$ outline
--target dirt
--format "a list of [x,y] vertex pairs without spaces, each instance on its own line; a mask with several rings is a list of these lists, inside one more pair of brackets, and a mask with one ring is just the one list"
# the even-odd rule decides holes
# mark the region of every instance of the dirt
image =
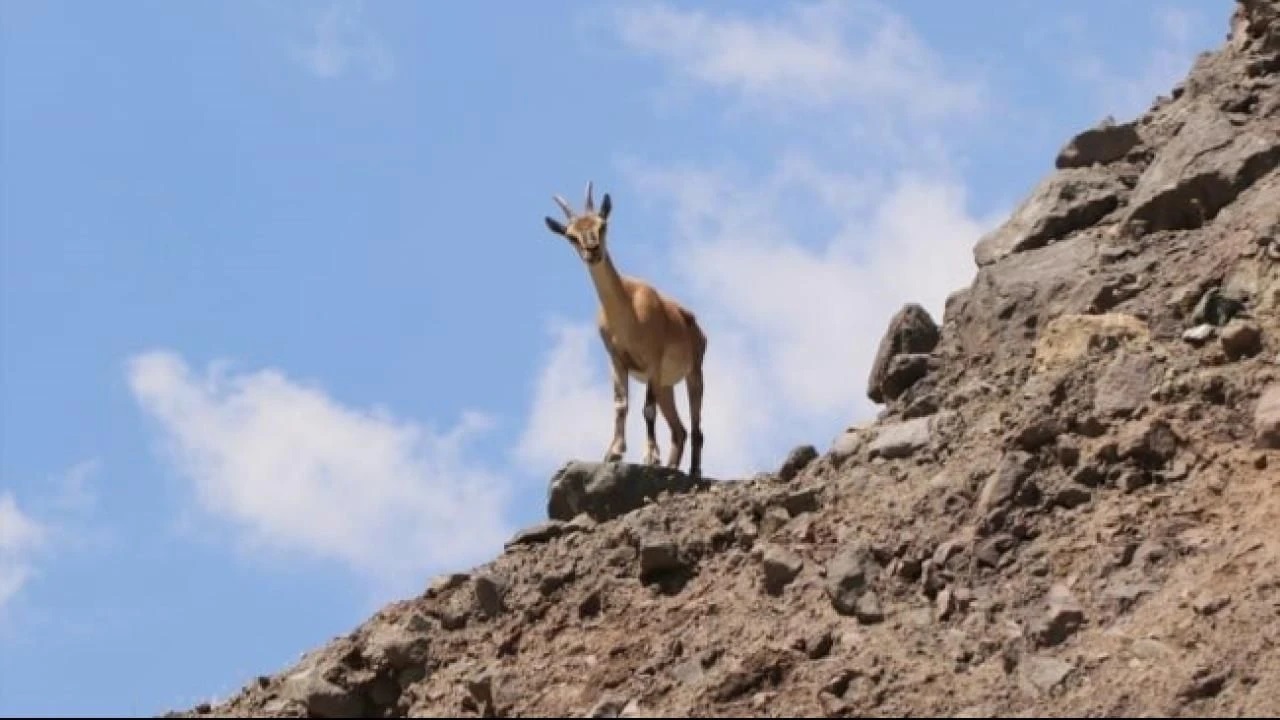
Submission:
[[1236,1],[1227,42],[1199,58],[1185,80],[1130,125],[1089,128],[1065,144],[1055,168],[1007,223],[975,246],[976,279],[950,298],[940,323],[909,306],[891,319],[867,394],[887,403],[877,419],[840,433],[829,448],[797,448],[772,471],[746,478],[681,483],[667,471],[569,462],[549,487],[550,520],[518,534],[499,557],[471,571],[437,578],[423,595],[389,605],[359,626],[274,676],[258,678],[223,703],[168,714],[173,717],[611,716],[1268,716],[1280,713],[1280,291],[1280,1]]

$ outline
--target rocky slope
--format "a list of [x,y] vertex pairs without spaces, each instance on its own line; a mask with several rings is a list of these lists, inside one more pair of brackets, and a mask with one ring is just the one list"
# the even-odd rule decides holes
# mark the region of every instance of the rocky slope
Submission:
[[827,451],[800,447],[773,472],[731,482],[692,482],[681,474],[635,466],[568,463],[549,489],[548,522],[517,534],[502,555],[471,572],[436,579],[423,595],[394,604],[274,677],[260,677],[227,701],[170,716],[758,716],[939,715],[943,716],[1274,715],[1280,712],[1280,234],[1280,0],[1238,0],[1224,47],[1199,59],[1185,81],[1133,123],[1100,125],[1068,141],[1047,176],[1005,224],[977,243],[975,282],[951,296],[940,325],[915,305],[891,318],[867,391],[886,410],[873,422],[842,432]]

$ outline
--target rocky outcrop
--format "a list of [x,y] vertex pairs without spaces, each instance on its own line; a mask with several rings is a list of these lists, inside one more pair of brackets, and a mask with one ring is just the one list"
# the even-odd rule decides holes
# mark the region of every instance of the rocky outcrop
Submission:
[[560,468],[550,482],[548,494],[548,516],[554,520],[568,521],[583,513],[598,521],[608,520],[636,509],[664,494],[683,493],[706,487],[711,482],[706,479],[694,478],[678,470],[658,465],[645,465],[621,462],[607,463],[580,461],[570,461]]
[[919,304],[912,303],[903,307],[891,318],[886,332],[879,343],[868,381],[867,396],[874,402],[880,403],[897,398],[906,388],[924,376],[928,368],[928,355],[936,346],[939,340],[939,329],[930,314]]
[[1071,167],[1052,174],[1038,185],[1029,197],[1016,208],[1010,220],[981,238],[973,250],[978,266],[990,265],[1012,254],[1043,247],[1076,232],[1093,226],[1118,207],[1127,189],[1109,169],[1097,167]]

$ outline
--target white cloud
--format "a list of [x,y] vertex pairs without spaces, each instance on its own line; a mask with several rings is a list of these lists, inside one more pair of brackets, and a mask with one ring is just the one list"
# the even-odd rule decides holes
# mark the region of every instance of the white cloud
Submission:
[[950,77],[939,60],[901,18],[876,2],[827,0],[803,5],[789,4],[768,18],[716,15],[700,10],[682,10],[663,5],[627,6],[617,11],[615,18],[621,40],[629,47],[664,60],[681,75],[697,83],[738,94],[755,107],[772,109],[783,115],[820,108],[849,105],[869,114],[890,113],[929,119],[974,112],[982,107],[983,91],[979,83]]
[[166,351],[152,351],[132,357],[128,364],[128,379],[137,402],[161,426],[169,453],[181,474],[192,482],[202,508],[241,527],[245,542],[256,549],[305,553],[346,563],[350,568],[386,582],[418,581],[429,569],[472,562],[491,554],[509,532],[501,517],[508,486],[468,456],[468,443],[491,426],[486,417],[468,413],[446,433],[393,417],[383,410],[345,407],[319,389],[294,381],[272,368],[232,374],[213,366],[204,375],[194,374],[181,357]]
[[295,57],[314,75],[326,79],[340,76],[355,66],[363,66],[374,79],[386,79],[394,72],[394,63],[389,51],[379,36],[367,26],[362,17],[363,4],[357,0],[334,0],[311,21],[311,35],[306,46],[295,50]]
[[43,524],[33,519],[20,508],[12,492],[6,491],[0,495],[0,610],[4,609],[23,587],[33,574],[33,554],[43,546],[46,540],[47,531]]

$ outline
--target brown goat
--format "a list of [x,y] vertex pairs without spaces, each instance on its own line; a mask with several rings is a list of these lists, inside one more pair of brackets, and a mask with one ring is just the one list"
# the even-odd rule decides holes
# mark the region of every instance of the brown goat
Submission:
[[[700,476],[703,441],[701,418],[704,384],[702,367],[708,340],[693,313],[640,278],[619,275],[605,245],[612,202],[607,192],[597,213],[592,196],[592,182],[587,182],[585,212],[577,215],[559,195],[552,196],[569,221],[567,226],[548,216],[544,219],[549,230],[568,239],[586,265],[600,302],[597,318],[599,334],[610,359],[615,409],[614,436],[605,455],[605,462],[621,461],[626,453],[625,423],[628,406],[630,377],[647,384],[643,413],[648,434],[644,463],[656,466],[660,460],[655,434],[656,409],[660,409],[671,431],[671,446],[667,467],[679,469],[687,436],[692,436],[690,476]],[[685,380],[689,399],[691,431],[687,432],[679,417],[673,387]]]

